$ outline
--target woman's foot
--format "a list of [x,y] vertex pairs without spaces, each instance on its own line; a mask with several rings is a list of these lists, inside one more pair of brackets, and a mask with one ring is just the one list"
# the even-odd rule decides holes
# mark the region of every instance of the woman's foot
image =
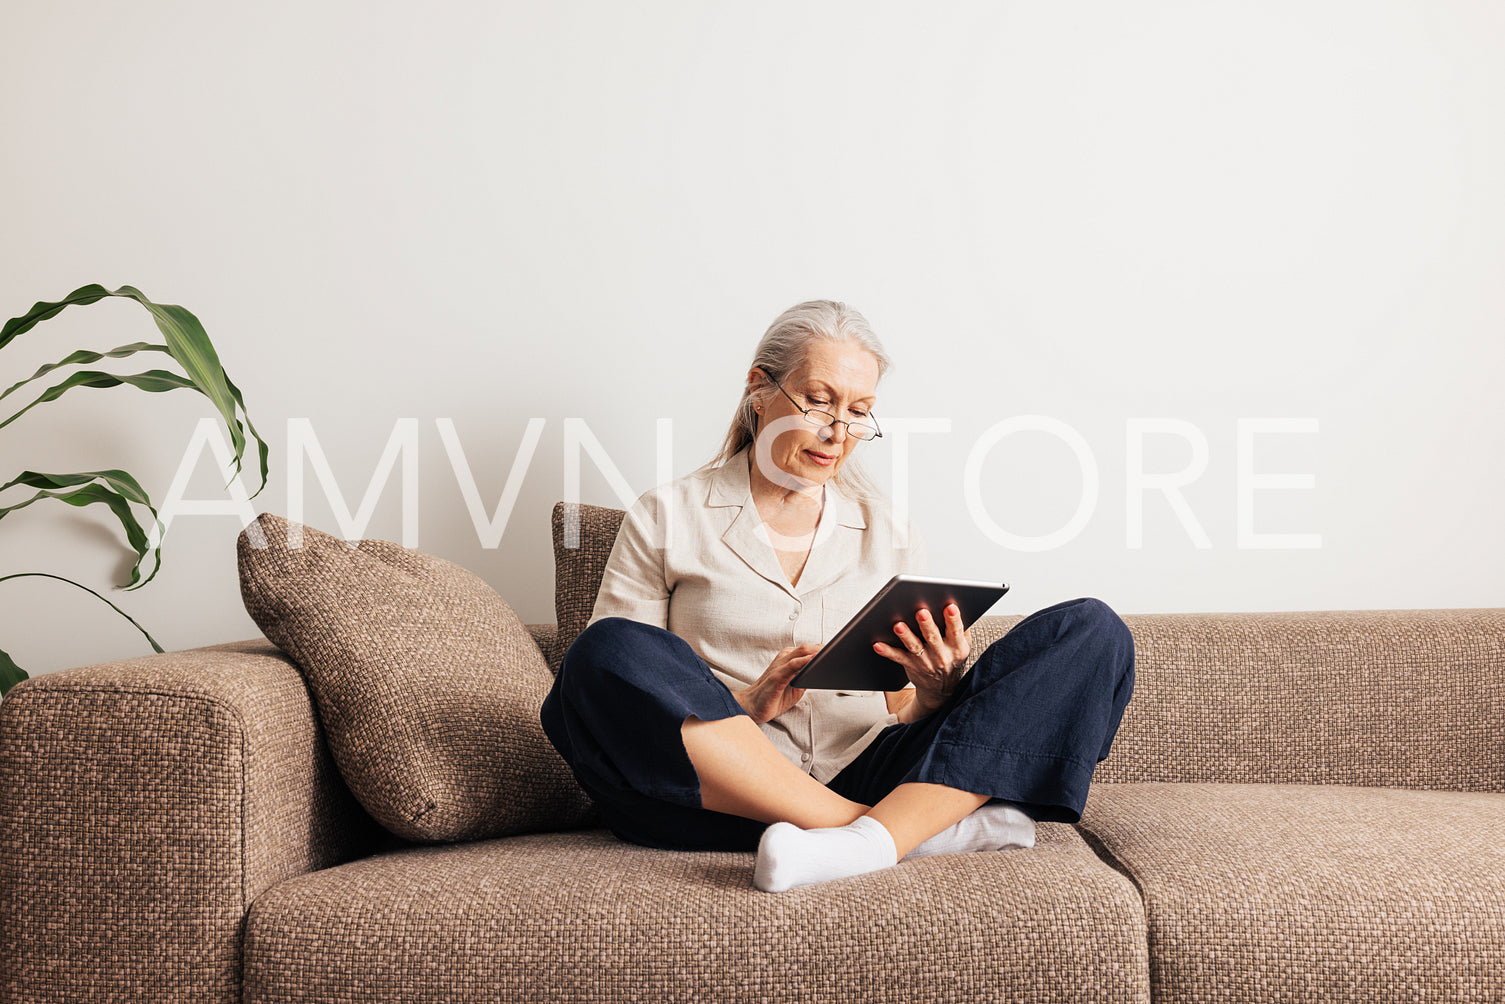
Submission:
[[[754,878],[756,887],[766,892],[782,892],[796,886],[866,873],[897,864],[897,851],[892,837],[882,823],[866,815],[845,826],[804,830],[784,821],[770,825],[760,840]],[[905,856],[905,860],[927,856],[1032,847],[1035,842],[1035,821],[1016,806],[1006,803],[992,803],[982,806],[947,829],[921,843]]]
[[1015,805],[1000,802],[985,804],[945,830],[921,843],[905,856],[905,860],[934,855],[1033,847],[1035,840],[1035,821]]
[[764,892],[782,892],[799,885],[852,876],[892,866],[897,863],[897,850],[892,837],[882,823],[868,816],[862,816],[847,826],[803,830],[787,822],[771,824],[760,839],[754,876],[754,885]]

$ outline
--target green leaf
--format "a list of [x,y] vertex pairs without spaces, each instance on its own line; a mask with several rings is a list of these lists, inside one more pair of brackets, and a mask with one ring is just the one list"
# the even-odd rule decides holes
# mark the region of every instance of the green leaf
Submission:
[[61,382],[49,388],[34,401],[0,423],[0,428],[4,428],[32,408],[60,397],[67,391],[75,387],[95,387],[104,388],[128,384],[150,392],[163,392],[175,389],[198,389],[191,381],[180,375],[164,370],[152,370],[137,374],[115,375],[101,371],[83,370],[74,373]]
[[0,349],[20,334],[32,328],[37,324],[56,315],[69,305],[93,303],[107,296],[116,295],[97,284],[90,284],[76,290],[59,302],[37,302],[27,314],[9,320],[0,330]]
[[255,428],[248,413],[245,409],[242,395],[238,387],[226,376],[226,382],[236,403],[245,417],[245,423],[258,444],[259,462],[262,481],[260,486],[248,497],[254,499],[266,487],[268,467],[268,444]]
[[78,350],[62,360],[42,366],[30,377],[18,382],[0,394],[1,400],[27,383],[37,379],[51,371],[64,366],[96,362],[103,358],[120,358],[133,354],[138,351],[150,351],[169,352],[167,346],[142,342],[135,342],[102,353],[86,350]]
[[[240,473],[245,443],[245,433],[236,414],[237,405],[245,418],[245,425],[258,440],[261,483],[256,495],[265,487],[269,472],[266,444],[254,430],[239,393],[234,390],[210,340],[196,316],[182,306],[157,304],[149,300],[136,288],[127,285],[111,292],[96,283],[75,290],[60,302],[37,302],[27,314],[11,319],[0,330],[0,347],[71,305],[93,303],[107,296],[122,296],[134,299],[149,311],[166,341],[168,351],[184,370],[192,384],[214,403],[224,420],[235,448],[234,471]],[[93,386],[110,386],[106,384],[89,384]]]
[[10,689],[18,683],[28,678],[28,674],[16,664],[4,650],[0,650],[0,697],[7,693]]
[[[246,444],[243,430],[237,418],[237,402],[214,346],[196,316],[182,306],[155,304],[134,287],[123,286],[113,294],[134,298],[151,312],[160,331],[164,334],[170,353],[197,387],[212,401],[225,420],[235,451],[235,472],[241,472],[241,460]],[[263,488],[266,480],[267,469],[264,463],[261,472]]]
[[[15,485],[43,489],[29,499],[7,507],[0,507],[0,519],[41,499],[54,498],[77,507],[97,503],[105,504],[120,521],[129,543],[137,554],[126,589],[139,588],[155,577],[161,566],[161,532],[154,553],[154,567],[145,580],[140,579],[140,571],[150,546],[148,533],[137,520],[128,503],[132,502],[144,506],[151,512],[154,525],[160,527],[160,520],[145,491],[131,475],[121,469],[70,474],[50,474],[28,471],[0,487],[0,492]],[[58,490],[78,485],[87,485],[78,491],[65,493]],[[104,485],[91,484],[96,478],[105,481]]]
[[150,503],[145,491],[131,475],[124,470],[108,470],[59,475],[27,471],[4,485],[0,485],[0,492],[14,485],[23,484],[32,487],[60,488],[85,483],[97,477],[110,482],[113,487],[132,501],[150,507]]

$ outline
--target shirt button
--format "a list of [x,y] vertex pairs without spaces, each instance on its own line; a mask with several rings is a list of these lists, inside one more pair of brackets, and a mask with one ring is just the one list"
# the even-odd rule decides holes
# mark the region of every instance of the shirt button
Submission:
[[808,762],[811,758],[811,753],[802,753],[801,758],[802,762]]
[[799,610],[794,610],[789,615],[789,619],[792,621],[797,620],[799,616]]

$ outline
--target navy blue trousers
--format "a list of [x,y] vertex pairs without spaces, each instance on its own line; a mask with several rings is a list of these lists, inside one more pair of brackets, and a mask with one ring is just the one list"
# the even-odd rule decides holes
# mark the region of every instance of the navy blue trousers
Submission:
[[[981,653],[944,705],[922,721],[890,725],[827,786],[859,804],[875,804],[900,784],[914,782],[940,784],[1015,804],[1037,821],[1079,821],[1096,763],[1106,758],[1134,686],[1134,647],[1131,633],[1119,616],[1098,599],[1080,597],[1033,612]],[[752,850],[768,824],[702,808],[698,778],[680,737],[687,717],[710,721],[747,713],[686,642],[665,629],[621,618],[607,618],[590,625],[570,647],[541,712],[543,728],[613,832],[628,842],[660,848],[700,850]]]

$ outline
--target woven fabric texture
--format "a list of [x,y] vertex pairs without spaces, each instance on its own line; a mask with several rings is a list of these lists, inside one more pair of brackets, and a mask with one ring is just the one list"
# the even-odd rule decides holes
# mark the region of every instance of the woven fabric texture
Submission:
[[1099,780],[1343,784],[1480,791],[1505,789],[1505,609],[1462,609],[1125,615],[1136,643],[1136,685],[1111,756],[1098,767]]
[[557,634],[550,667],[556,672],[565,652],[588,623],[611,550],[625,514],[623,510],[576,503],[559,502],[553,509],[551,519],[555,560],[555,601]]
[[553,663],[556,634],[556,626],[552,624],[529,624],[524,626],[547,662]]
[[385,541],[364,539],[355,545],[303,526],[301,546],[289,547],[287,519],[263,512],[257,519],[266,547],[252,546],[249,526],[237,539],[242,595],[248,612],[271,641],[290,654],[303,670],[341,774],[366,810],[395,834],[414,841],[447,841],[578,826],[594,817],[590,803],[543,732],[538,712],[553,679],[537,644],[507,604],[484,581],[454,563]]
[[624,844],[602,831],[516,838],[387,854],[284,883],[255,902],[247,924],[246,1004],[316,1000],[328,1004],[383,1000],[430,1004],[530,1001],[575,1002],[722,1002],[763,1001],[964,1002],[1017,1000],[1147,1002],[1148,962],[1141,903],[1131,883],[1104,862],[1065,824],[1040,824],[1034,849],[918,859],[875,873],[769,896],[751,887],[753,855],[745,853],[672,853]]
[[1143,892],[1152,947],[1152,998],[1162,1004],[1213,1002],[1439,1003],[1505,1001],[1505,794],[1305,785],[1132,784],[1094,785],[1081,826],[1123,867]]
[[15,687],[0,707],[0,1001],[69,1004],[91,999],[193,1004],[240,1001],[242,924],[251,900],[280,881],[366,854],[380,830],[356,804],[334,768],[299,671],[274,646],[261,639],[104,664],[36,677]]

